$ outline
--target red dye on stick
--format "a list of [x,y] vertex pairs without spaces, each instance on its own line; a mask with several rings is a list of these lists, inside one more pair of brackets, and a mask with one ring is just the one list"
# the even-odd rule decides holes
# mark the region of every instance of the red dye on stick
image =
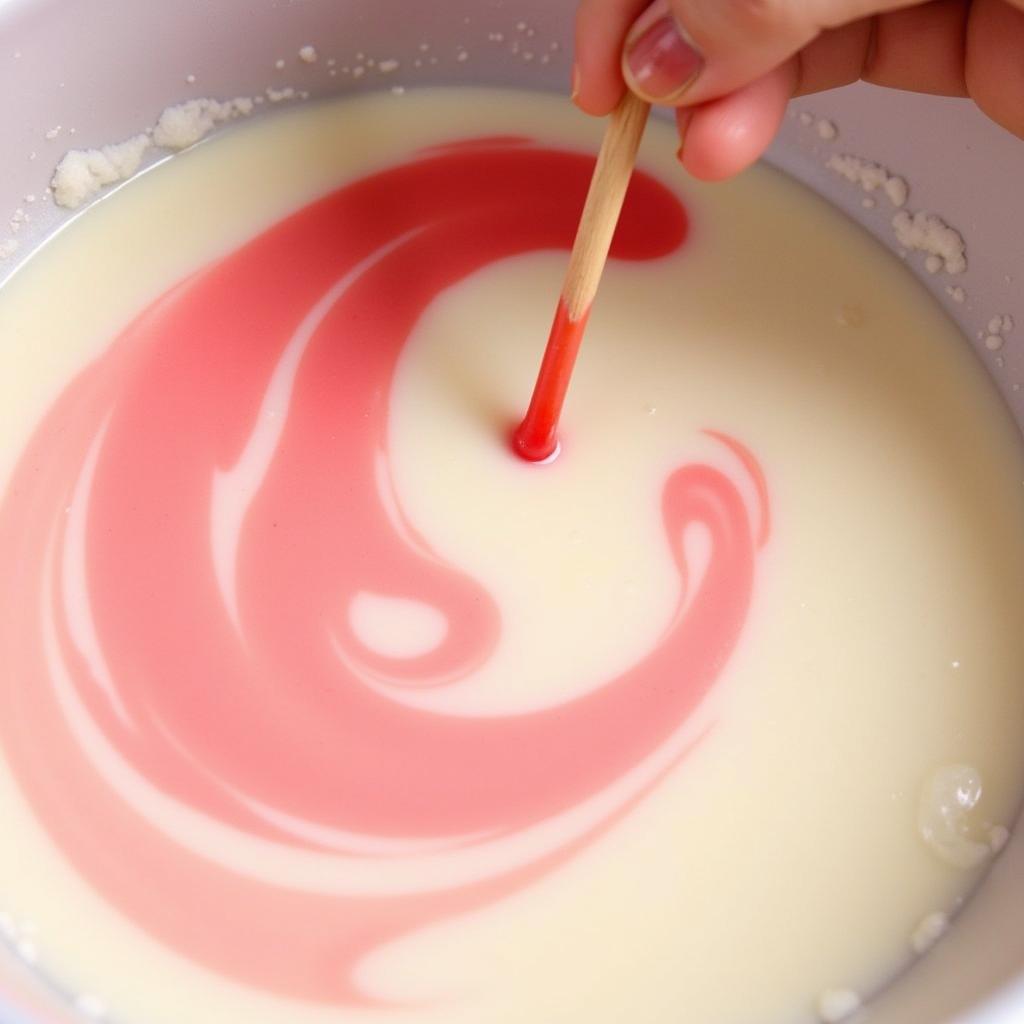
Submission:
[[513,445],[515,452],[528,461],[541,462],[552,457],[558,449],[557,429],[568,388],[589,315],[589,308],[577,319],[572,319],[565,298],[560,298],[531,401],[525,417],[513,436]]
[[621,212],[650,107],[628,91],[610,119],[602,144],[575,240],[565,281],[527,415],[512,436],[513,451],[528,461],[545,462],[558,452],[557,429],[569,384],[591,308]]

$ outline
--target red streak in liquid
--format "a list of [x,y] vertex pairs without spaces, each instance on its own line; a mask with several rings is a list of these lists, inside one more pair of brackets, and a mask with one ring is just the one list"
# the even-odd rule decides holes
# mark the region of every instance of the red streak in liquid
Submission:
[[[243,983],[292,997],[353,1005],[372,1003],[353,976],[365,955],[410,931],[495,902],[553,868],[626,810],[639,793],[555,848],[493,871],[391,892],[348,879],[391,869],[397,848],[415,864],[514,839],[604,793],[673,738],[721,674],[743,628],[752,596],[759,533],[738,487],[725,473],[703,463],[680,466],[664,482],[662,512],[667,548],[679,575],[678,610],[659,643],[620,676],[560,705],[502,718],[429,712],[401,700],[405,687],[438,687],[466,679],[493,654],[501,633],[500,609],[482,585],[432,552],[382,490],[391,380],[406,339],[436,296],[488,264],[520,253],[570,248],[592,170],[591,158],[513,141],[491,140],[434,151],[336,190],[178,284],[141,314],[64,392],[31,439],[0,508],[0,748],[35,813],[64,857],[119,911],[178,954]],[[348,621],[351,602],[362,591],[419,600],[444,613],[449,631],[434,651],[408,659],[387,657],[363,645]],[[647,174],[635,174],[612,249],[613,259],[650,260],[675,250],[686,238],[687,216],[675,195]],[[238,857],[236,846],[275,849],[274,859],[327,858],[336,884],[319,889],[264,877],[264,853]],[[214,525],[224,496],[239,503],[229,576],[238,600],[230,608]],[[704,525],[712,552],[698,586],[690,583],[682,537],[690,524]],[[234,841],[198,844],[196,827],[176,833],[157,813],[170,803]],[[276,422],[263,466],[250,466],[252,440]],[[753,456],[723,436],[752,472]]]
[[527,461],[542,462],[554,455],[558,447],[557,430],[566,395],[589,315],[589,308],[578,320],[571,319],[565,299],[560,297],[555,316],[530,404],[524,419],[513,435],[513,449]]

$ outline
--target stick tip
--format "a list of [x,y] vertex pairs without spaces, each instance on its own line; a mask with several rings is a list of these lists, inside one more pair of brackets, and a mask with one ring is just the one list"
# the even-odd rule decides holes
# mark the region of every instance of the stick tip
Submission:
[[514,453],[523,460],[536,464],[547,464],[554,461],[560,453],[560,445],[557,438],[554,434],[538,434],[526,420],[513,431],[510,440],[510,445]]

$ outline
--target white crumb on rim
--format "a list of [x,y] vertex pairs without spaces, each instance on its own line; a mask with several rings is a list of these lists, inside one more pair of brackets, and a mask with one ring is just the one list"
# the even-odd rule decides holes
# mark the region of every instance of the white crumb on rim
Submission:
[[[69,150],[57,164],[50,183],[55,204],[68,209],[75,209],[99,193],[104,187],[128,179],[138,170],[147,151],[154,146],[173,151],[181,150],[198,142],[219,124],[251,114],[256,104],[262,102],[262,97],[241,96],[222,101],[209,98],[196,98],[165,108],[152,128],[123,141],[92,149]],[[288,99],[294,94],[294,90],[286,90]]]
[[825,141],[833,141],[838,137],[839,133],[838,129],[835,123],[829,119],[821,118],[816,123],[815,128],[819,138]]
[[988,837],[990,847],[994,853],[999,853],[1004,849],[1010,837],[1010,832],[1005,826],[997,825],[990,828]]
[[220,101],[208,98],[198,98],[165,108],[152,131],[153,142],[158,146],[173,150],[181,150],[196,143],[208,134],[216,125],[240,116],[246,116],[252,112],[253,102],[250,97],[239,97],[226,101]]
[[906,181],[901,177],[894,175],[890,175],[884,183],[883,188],[891,203],[896,207],[901,207],[905,205],[909,197],[909,187]]
[[57,165],[51,183],[56,204],[67,209],[75,209],[96,195],[105,186],[125,180],[137,171],[144,155],[153,143],[148,134],[142,133],[121,142],[94,149],[68,151]]
[[911,937],[911,947],[915,954],[922,955],[930,950],[946,932],[949,926],[949,920],[946,914],[941,912],[934,912],[925,916],[914,930]]
[[397,70],[400,66],[400,61],[392,58],[380,61],[377,65],[377,71],[383,74],[388,74]]
[[926,211],[918,211],[913,214],[901,210],[893,218],[892,225],[899,243],[909,251],[918,251],[938,258],[948,274],[960,274],[967,270],[966,249],[963,237],[936,214]]
[[978,808],[984,789],[984,782],[981,772],[973,765],[966,763],[953,763],[938,767],[922,785],[918,806],[918,830],[927,847],[944,863],[962,870],[973,870],[985,862],[992,854],[986,834],[982,837],[980,824],[977,820]]
[[[949,274],[960,274],[967,270],[966,245],[962,235],[936,214],[928,211],[911,212],[904,209],[910,196],[910,186],[904,177],[893,174],[880,164],[849,153],[831,155],[824,166],[851,183],[858,185],[868,194],[881,190],[898,212],[893,216],[892,227],[900,247],[900,257],[906,256],[908,252],[921,252],[925,258],[925,268],[931,275],[943,271]],[[965,291],[947,289],[947,293],[958,303],[966,299]],[[876,205],[862,200],[862,205],[869,209]],[[801,123],[811,123],[801,115]]]
[[852,183],[857,184],[866,192],[873,192],[879,189],[883,191],[893,206],[900,207],[905,205],[909,197],[909,186],[902,177],[890,173],[884,166],[850,154],[833,154],[825,164],[829,169]]
[[861,1000],[857,993],[848,989],[825,990],[819,997],[817,1003],[817,1012],[822,1024],[839,1024],[850,1017],[861,1008]]
[[298,54],[300,61],[310,64],[316,63],[318,59],[318,53],[315,47],[310,44],[306,44],[299,49]]

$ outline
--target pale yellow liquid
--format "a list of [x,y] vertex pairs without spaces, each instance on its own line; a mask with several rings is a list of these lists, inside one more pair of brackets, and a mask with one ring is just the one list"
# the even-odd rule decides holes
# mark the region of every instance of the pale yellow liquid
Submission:
[[[686,460],[716,457],[701,428],[724,429],[755,449],[768,477],[774,520],[744,641],[700,715],[718,723],[703,745],[622,822],[562,868],[499,904],[412,935],[375,953],[358,971],[361,984],[384,999],[423,1000],[428,1010],[354,1011],[289,1002],[225,980],[169,952],[95,895],[43,833],[0,763],[0,909],[33,922],[41,955],[79,990],[98,993],[120,1020],[170,1024],[387,1022],[418,1024],[772,1024],[813,1019],[820,992],[840,987],[868,994],[909,958],[912,932],[930,911],[952,912],[985,867],[957,868],[923,840],[918,819],[922,791],[939,768],[972,764],[984,779],[983,796],[964,827],[971,842],[1013,819],[1020,793],[1024,703],[1019,671],[1024,640],[1024,469],[1014,429],[956,330],[898,262],[822,202],[766,168],[724,186],[695,186],[676,167],[669,128],[651,126],[641,164],[678,188],[694,220],[690,244],[657,264],[609,266],[565,415],[574,448],[542,496],[496,443],[496,428],[514,419],[528,396],[564,268],[565,254],[531,255],[492,266],[438,299],[412,338],[393,387],[390,443],[399,500],[429,544],[486,586],[502,607],[504,635],[497,656],[468,684],[422,700],[428,707],[498,713],[550,704],[600,685],[655,644],[671,614],[677,583],[666,560],[657,499],[667,471]],[[60,387],[141,307],[181,276],[331,187],[455,135],[527,134],[558,145],[593,146],[600,128],[555,99],[463,90],[389,96],[306,109],[245,126],[154,171],[88,213],[11,281],[0,297],[0,481]],[[392,613],[415,626],[413,609],[366,608],[364,629],[386,634]],[[480,344],[481,310],[501,309],[493,336]]]

